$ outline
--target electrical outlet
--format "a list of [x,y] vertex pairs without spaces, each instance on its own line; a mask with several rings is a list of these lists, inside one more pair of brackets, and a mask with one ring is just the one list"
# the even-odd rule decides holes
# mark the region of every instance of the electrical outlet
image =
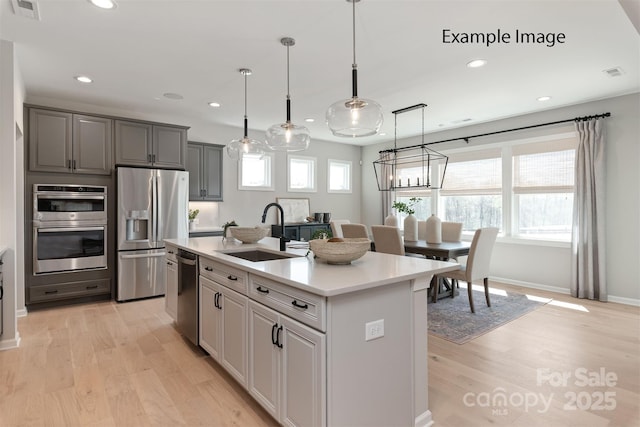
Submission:
[[375,321],[366,323],[365,326],[365,341],[368,341],[383,337],[384,335],[384,319],[380,319]]

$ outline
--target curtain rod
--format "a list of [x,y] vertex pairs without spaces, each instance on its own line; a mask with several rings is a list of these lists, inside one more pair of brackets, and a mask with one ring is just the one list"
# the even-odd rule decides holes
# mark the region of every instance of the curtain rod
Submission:
[[605,113],[586,116],[552,122],[504,130],[469,136],[447,139],[433,142],[417,144],[416,145],[398,148],[393,148],[379,151],[379,153],[399,152],[400,151],[424,147],[424,146],[460,140],[464,140],[468,145],[469,139],[505,133],[541,127],[571,122],[587,121],[587,120],[610,117],[612,113],[608,112]]

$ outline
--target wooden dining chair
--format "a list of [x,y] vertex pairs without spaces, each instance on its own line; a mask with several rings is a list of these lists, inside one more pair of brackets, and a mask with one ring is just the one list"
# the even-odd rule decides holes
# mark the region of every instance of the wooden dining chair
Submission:
[[362,224],[354,224],[350,223],[341,225],[342,233],[344,238],[369,238],[369,236],[366,225]]
[[344,224],[348,224],[351,222],[348,220],[332,220],[331,222],[330,220],[330,225],[333,237],[341,238],[344,237],[342,230],[342,225]]
[[405,255],[404,244],[398,227],[382,225],[372,225],[371,228],[376,252],[379,252],[398,255]]
[[[483,280],[485,295],[487,306],[491,307],[489,294],[488,283],[489,269],[492,251],[498,234],[498,228],[489,227],[476,230],[471,245],[466,265],[460,267],[460,269],[439,274],[438,277],[443,278],[449,278],[455,282],[461,280],[467,282],[468,295],[471,312],[475,313],[474,304],[472,294],[472,283],[480,279]],[[434,291],[436,294],[434,300],[437,300],[438,285]]]

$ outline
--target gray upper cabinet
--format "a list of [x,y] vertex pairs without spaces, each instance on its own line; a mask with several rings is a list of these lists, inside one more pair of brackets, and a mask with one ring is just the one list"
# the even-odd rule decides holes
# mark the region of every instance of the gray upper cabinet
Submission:
[[42,109],[29,109],[29,167],[31,171],[95,174],[110,175],[112,167],[112,119]]
[[208,144],[189,142],[187,150],[187,159],[186,168],[189,173],[189,201],[223,201],[222,190],[223,146]]
[[181,127],[165,126],[139,122],[132,122],[120,120],[115,120],[116,164],[142,166],[148,166],[185,169],[186,141],[186,128]]

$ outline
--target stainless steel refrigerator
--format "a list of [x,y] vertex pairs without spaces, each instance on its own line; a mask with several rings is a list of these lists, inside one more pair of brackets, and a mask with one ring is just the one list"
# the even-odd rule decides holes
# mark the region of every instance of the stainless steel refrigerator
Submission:
[[125,301],[165,294],[166,284],[164,239],[188,237],[188,172],[169,170],[117,167],[117,256],[118,262],[117,301]]

